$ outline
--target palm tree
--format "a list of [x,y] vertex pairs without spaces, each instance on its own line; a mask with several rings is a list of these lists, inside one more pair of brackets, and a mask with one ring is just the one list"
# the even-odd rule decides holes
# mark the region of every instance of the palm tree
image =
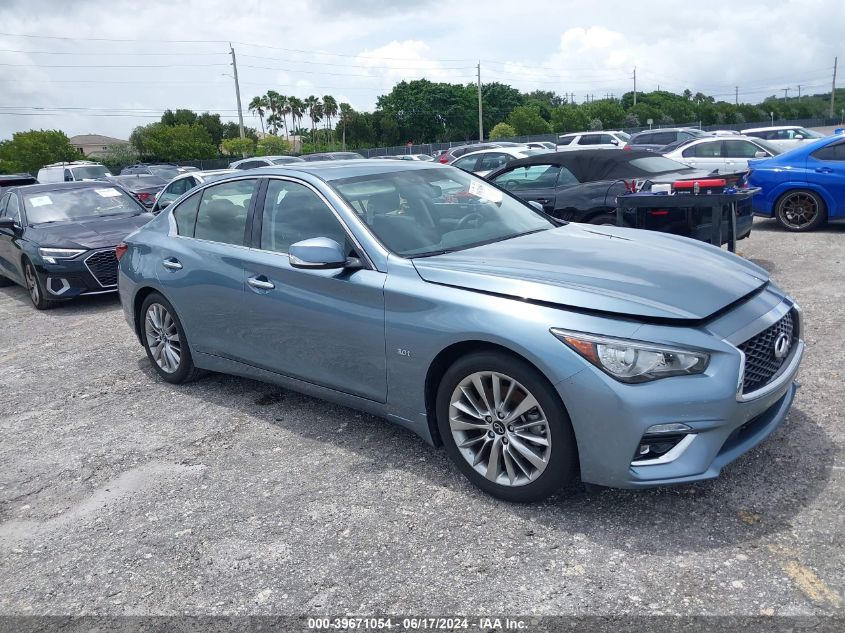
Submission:
[[[275,136],[278,130],[279,116],[278,117],[279,102],[282,98],[282,95],[272,90],[268,90],[266,94],[269,110],[271,111],[273,118],[273,126],[271,132]],[[268,118],[268,124],[269,122],[269,116]]]
[[280,114],[282,118],[282,121],[285,132],[285,139],[289,138],[288,128],[287,121],[287,116],[291,114],[292,112],[290,104],[290,100],[294,97],[285,97],[280,109]]
[[319,101],[317,97],[312,94],[303,100],[305,107],[311,121],[311,127],[310,125],[311,135],[311,141],[314,142],[315,116],[315,109]]
[[326,129],[330,136],[332,146],[334,146],[333,130],[331,125],[331,121],[333,117],[337,116],[338,112],[338,104],[335,98],[330,95],[325,95],[323,98],[323,109],[326,119]]
[[305,109],[305,104],[302,100],[292,96],[288,100],[288,108],[289,106],[292,120],[292,128],[296,135],[296,130],[301,129],[301,122]]
[[320,134],[320,130],[318,124],[323,119],[324,113],[323,104],[318,100],[313,109],[313,134],[315,138],[315,143]]
[[269,104],[266,96],[254,96],[248,106],[248,111],[256,113],[260,120],[262,134],[264,134],[264,117],[265,111]]
[[350,104],[344,102],[339,104],[339,112],[340,120],[343,126],[342,131],[342,149],[346,151],[346,126],[351,120],[354,111]]

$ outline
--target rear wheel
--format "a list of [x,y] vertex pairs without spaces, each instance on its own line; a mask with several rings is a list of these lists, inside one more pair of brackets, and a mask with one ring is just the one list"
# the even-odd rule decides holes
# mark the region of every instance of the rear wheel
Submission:
[[24,260],[24,276],[25,284],[30,296],[30,298],[35,308],[39,310],[46,310],[55,307],[57,302],[46,298],[46,290],[41,282],[33,265],[29,259]]
[[778,200],[775,210],[775,216],[779,224],[788,231],[799,232],[814,230],[825,221],[827,212],[824,201],[814,192],[807,190],[794,190],[786,193]]
[[447,451],[458,468],[477,486],[496,497],[513,502],[540,501],[575,481],[577,460],[575,440],[570,421],[557,394],[542,374],[526,362],[503,353],[483,352],[470,355],[458,361],[447,370],[439,386],[437,400],[437,418],[439,430]]
[[184,330],[172,305],[160,294],[152,293],[143,302],[140,314],[142,339],[145,350],[154,369],[165,381],[176,384],[189,382],[199,376],[199,370],[194,366]]

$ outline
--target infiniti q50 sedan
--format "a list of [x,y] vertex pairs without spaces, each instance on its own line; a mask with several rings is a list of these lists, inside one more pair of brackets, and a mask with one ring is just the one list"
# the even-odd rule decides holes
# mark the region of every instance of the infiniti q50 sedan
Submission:
[[707,244],[667,234],[559,222],[485,181],[453,167],[408,161],[337,161],[246,171],[190,190],[119,246],[119,291],[125,315],[162,380],[183,384],[205,369],[264,380],[383,417],[408,428],[432,444],[442,444],[459,469],[479,487],[505,500],[530,501],[547,497],[579,477],[589,484],[633,488],[713,478],[721,468],[765,439],[785,419],[796,389],[795,377],[804,349],[799,308],[755,265]]

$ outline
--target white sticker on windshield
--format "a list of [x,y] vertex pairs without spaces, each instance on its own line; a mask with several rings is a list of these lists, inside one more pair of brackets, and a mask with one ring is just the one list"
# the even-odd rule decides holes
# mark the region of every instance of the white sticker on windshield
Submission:
[[28,202],[31,207],[38,207],[45,206],[53,204],[53,203],[50,197],[45,195],[46,196],[41,196],[33,197],[29,198]]
[[494,203],[500,203],[503,199],[503,193],[496,189],[477,180],[473,180],[470,184],[468,190],[469,193],[476,196]]
[[101,189],[95,189],[96,193],[105,198],[114,197],[118,197],[121,195],[119,191],[113,188],[103,188]]

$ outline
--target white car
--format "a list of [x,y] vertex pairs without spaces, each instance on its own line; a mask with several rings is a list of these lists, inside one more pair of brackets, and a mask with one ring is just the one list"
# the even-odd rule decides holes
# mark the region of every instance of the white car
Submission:
[[482,177],[503,166],[518,159],[549,152],[551,150],[531,148],[525,146],[517,147],[503,147],[491,148],[465,154],[450,164],[454,166]]
[[620,149],[624,147],[630,138],[630,135],[622,131],[597,131],[593,132],[586,132],[570,133],[562,135],[558,139],[556,151],[565,151],[583,149]]
[[433,157],[427,154],[402,154],[400,155],[396,155],[395,158],[400,160],[419,161],[430,161],[434,160]]
[[235,161],[229,164],[229,169],[236,169],[243,170],[256,168],[260,167],[282,165],[292,163],[304,162],[302,158],[286,155],[278,156],[265,156],[248,158]]
[[661,153],[667,158],[686,164],[694,168],[710,172],[718,170],[720,174],[738,173],[748,170],[748,159],[765,158],[780,154],[781,150],[758,138],[744,136],[730,135],[719,137],[707,137],[673,143],[661,149]]
[[237,172],[239,170],[230,168],[226,169],[195,171],[182,174],[173,179],[158,193],[151,209],[152,213],[158,213],[169,205],[183,194],[189,191],[195,187],[209,180],[228,174]]
[[824,137],[824,135],[800,126],[772,126],[768,127],[756,128],[742,130],[743,135],[754,137],[766,141],[770,144],[784,151],[794,148],[805,142],[817,140]]
[[103,180],[108,176],[112,175],[106,167],[99,163],[83,160],[78,161],[54,163],[45,166],[39,170],[37,177],[38,182],[42,184],[48,184],[60,182],[72,182],[92,180]]
[[526,142],[525,145],[530,148],[535,149],[546,149],[554,151],[558,148],[555,143],[547,141],[536,141],[534,142]]

